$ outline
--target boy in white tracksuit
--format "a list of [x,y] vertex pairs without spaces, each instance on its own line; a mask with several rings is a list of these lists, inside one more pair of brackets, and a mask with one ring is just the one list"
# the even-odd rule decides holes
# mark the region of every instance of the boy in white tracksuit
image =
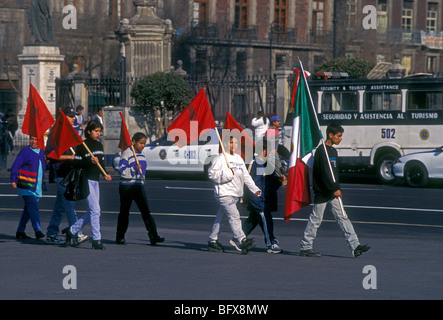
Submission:
[[251,249],[255,246],[252,239],[247,239],[242,229],[242,225],[239,212],[236,205],[239,200],[243,195],[243,190],[245,183],[251,192],[259,196],[261,193],[260,189],[257,187],[248,172],[244,162],[240,155],[234,153],[238,146],[238,139],[232,136],[230,139],[229,151],[226,155],[230,168],[228,167],[227,162],[223,153],[219,154],[214,160],[208,171],[209,179],[214,182],[214,194],[216,199],[220,206],[215,219],[209,239],[208,247],[210,251],[224,251],[223,247],[218,241],[218,237],[224,213],[227,215],[231,229],[238,243],[238,247],[242,249],[242,253],[246,254]]

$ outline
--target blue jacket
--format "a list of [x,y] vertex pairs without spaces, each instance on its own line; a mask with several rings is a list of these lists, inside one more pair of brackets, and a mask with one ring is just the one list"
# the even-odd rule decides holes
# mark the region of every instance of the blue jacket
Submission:
[[39,163],[41,161],[43,173],[43,182],[45,178],[46,165],[44,157],[44,150],[41,148],[38,154],[34,152],[30,146],[27,146],[20,151],[16,159],[13,164],[11,169],[10,180],[11,183],[15,182],[18,188],[28,190],[35,192],[37,189],[38,177]]
[[245,190],[245,195],[244,200],[247,205],[249,210],[254,210],[258,212],[262,212],[269,211],[267,212],[277,211],[278,207],[277,196],[277,189],[282,185],[275,173],[269,175],[259,174],[256,173],[265,172],[266,163],[262,164],[255,161],[251,164],[250,174],[258,188],[263,191],[259,197],[252,193],[248,190]]

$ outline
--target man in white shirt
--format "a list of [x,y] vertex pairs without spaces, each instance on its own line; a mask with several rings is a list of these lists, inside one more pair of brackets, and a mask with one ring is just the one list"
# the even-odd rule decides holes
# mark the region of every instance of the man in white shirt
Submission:
[[264,118],[264,113],[263,111],[259,111],[256,117],[251,120],[251,125],[255,127],[255,142],[257,143],[265,134],[269,126],[269,121],[265,116]]

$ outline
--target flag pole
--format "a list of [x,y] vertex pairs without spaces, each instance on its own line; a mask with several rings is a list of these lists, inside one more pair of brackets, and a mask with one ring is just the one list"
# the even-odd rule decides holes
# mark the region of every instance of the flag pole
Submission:
[[[300,65],[301,72],[310,100],[311,107],[313,111],[316,121],[318,128],[320,131],[320,126],[319,121],[317,116],[317,112],[315,109],[312,97],[306,77],[302,62],[301,63],[300,57],[297,57],[298,60]],[[340,206],[341,211],[344,218],[347,218],[347,216],[344,209],[343,203],[341,198],[338,198]],[[337,181],[334,174],[330,161],[328,160],[328,165],[330,170],[331,175],[334,183]],[[322,136],[321,140],[327,159],[328,159],[330,158],[329,157],[325,143],[324,139]]]
[[222,152],[225,158],[228,168],[231,169],[226,153],[224,148],[222,140],[218,131],[217,127],[215,127],[215,131],[219,140],[222,150]]
[[[97,164],[99,167],[101,171],[104,175],[105,176],[107,176],[108,175],[100,164],[101,163],[97,163]],[[94,156],[84,141],[83,144],[83,145],[89,153],[90,153],[91,157],[95,157]]]

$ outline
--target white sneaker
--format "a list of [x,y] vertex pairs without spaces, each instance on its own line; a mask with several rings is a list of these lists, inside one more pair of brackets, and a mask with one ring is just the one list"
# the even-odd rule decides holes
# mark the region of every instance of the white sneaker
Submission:
[[86,235],[82,234],[78,234],[77,239],[77,245],[78,245],[88,240],[90,238]]
[[268,246],[267,252],[270,253],[275,253],[273,254],[281,253],[282,251],[282,249],[277,245],[279,244],[271,244],[273,245]]
[[58,235],[55,235],[51,236],[47,236],[46,239],[47,243],[52,244],[60,245],[65,244],[65,241],[58,237]]
[[243,249],[239,248],[239,246],[235,239],[233,237],[229,242],[236,250],[241,252],[242,250]]

